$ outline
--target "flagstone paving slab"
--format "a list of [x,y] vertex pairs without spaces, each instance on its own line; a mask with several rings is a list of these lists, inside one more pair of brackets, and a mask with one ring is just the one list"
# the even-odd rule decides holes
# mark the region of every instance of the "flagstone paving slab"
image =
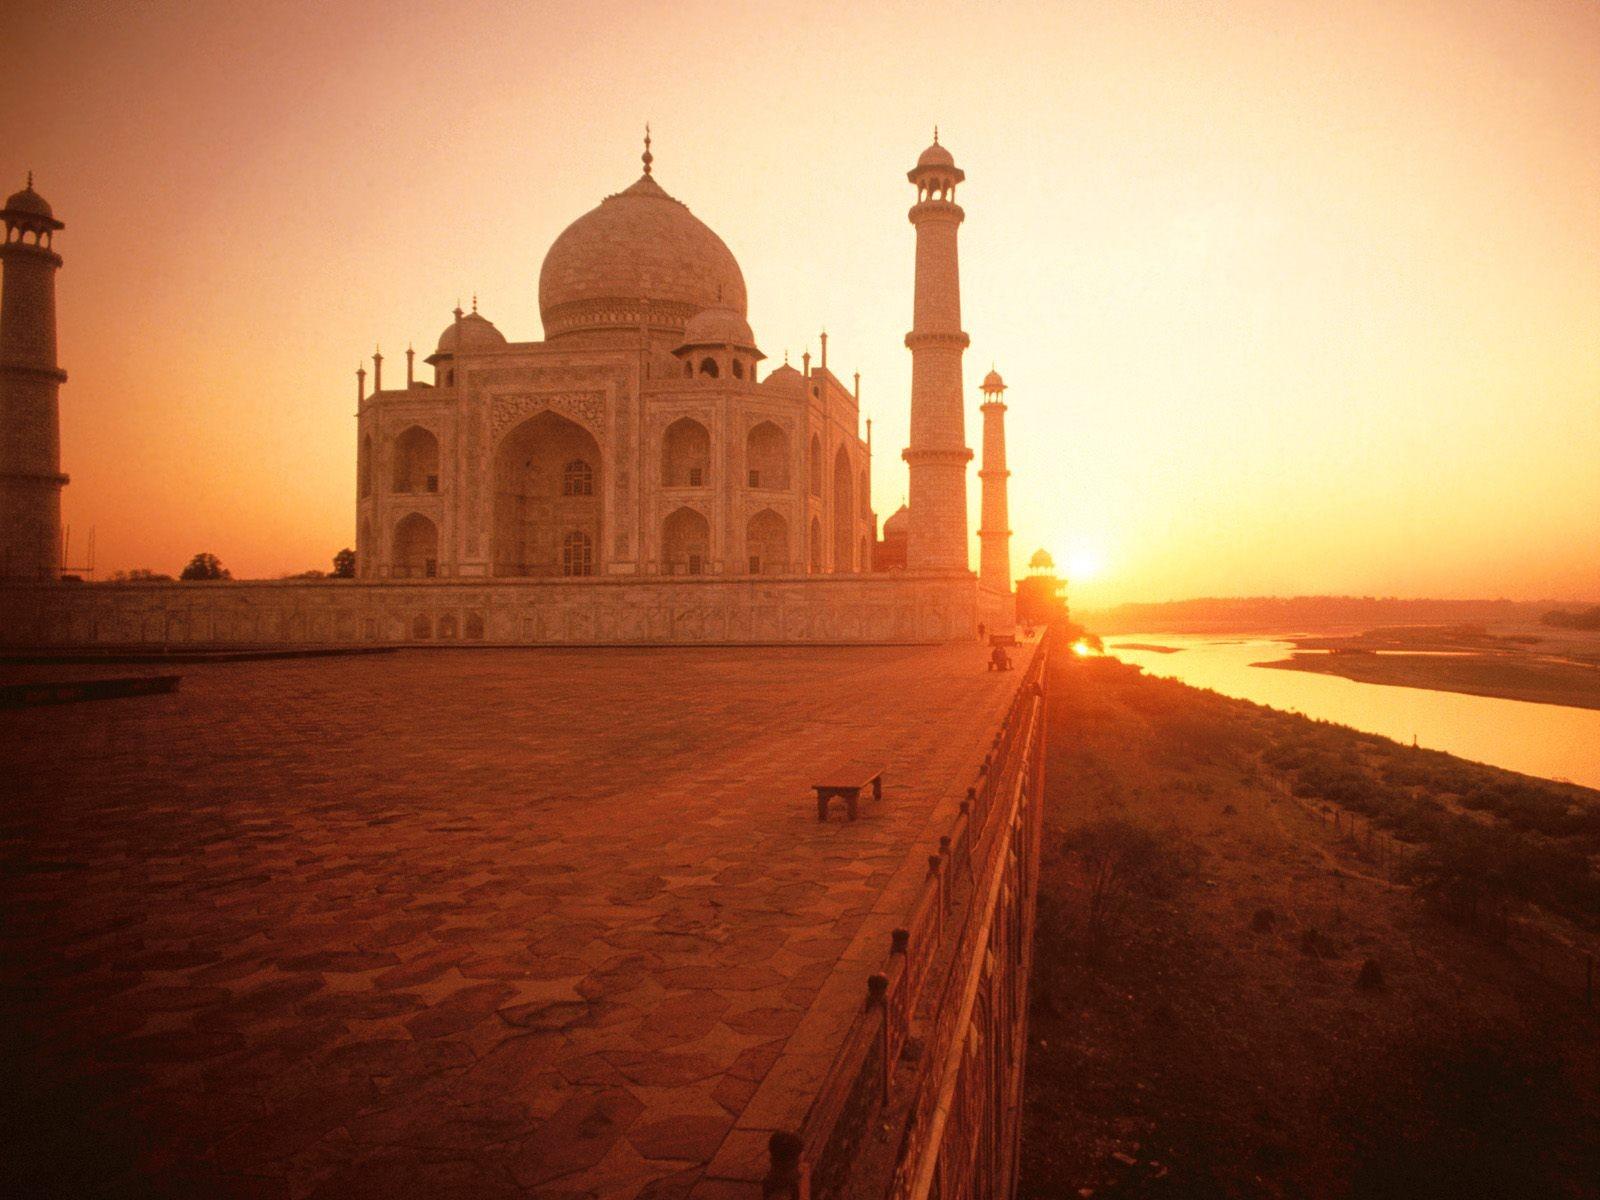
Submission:
[[[797,1123],[883,954],[1021,676],[988,673],[978,645],[921,648],[420,651],[368,656],[186,665],[177,694],[0,713],[0,751],[9,793],[0,815],[0,1070],[31,1087],[0,1105],[0,1194],[259,1196],[749,1196],[762,1166],[763,1129]],[[862,800],[860,821],[817,822],[810,784],[833,764],[865,760],[886,768],[883,800]],[[38,668],[60,679],[94,668]]]

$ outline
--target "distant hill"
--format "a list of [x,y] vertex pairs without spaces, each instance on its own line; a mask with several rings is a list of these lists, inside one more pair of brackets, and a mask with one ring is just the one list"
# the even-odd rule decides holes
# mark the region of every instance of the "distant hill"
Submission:
[[1553,608],[1562,613],[1584,606],[1505,600],[1445,600],[1342,596],[1298,596],[1294,597],[1265,597],[1201,598],[1171,602],[1126,604],[1099,610],[1075,610],[1075,615],[1089,629],[1100,634],[1167,632],[1181,633],[1314,631],[1336,627],[1369,628],[1380,625],[1445,624],[1561,623],[1546,619]]

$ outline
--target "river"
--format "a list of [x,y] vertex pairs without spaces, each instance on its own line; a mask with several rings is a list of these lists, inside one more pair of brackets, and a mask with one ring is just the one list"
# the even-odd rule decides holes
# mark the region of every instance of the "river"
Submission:
[[[1108,637],[1107,653],[1144,668],[1149,674],[1178,679],[1188,684],[1389,737],[1512,770],[1600,788],[1600,711],[1430,690],[1358,682],[1331,675],[1255,667],[1251,664],[1287,658],[1294,647],[1287,641],[1265,638],[1149,634]],[[1173,654],[1116,648],[1127,641],[1180,648]]]

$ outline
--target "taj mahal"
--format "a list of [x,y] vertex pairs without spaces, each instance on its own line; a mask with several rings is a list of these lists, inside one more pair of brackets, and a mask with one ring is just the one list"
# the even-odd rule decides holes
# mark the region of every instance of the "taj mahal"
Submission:
[[647,130],[640,177],[568,225],[545,254],[537,288],[544,339],[512,341],[481,311],[456,308],[420,372],[409,349],[403,379],[386,383],[381,353],[358,371],[354,497],[356,580],[167,585],[59,584],[61,473],[54,305],[55,236],[65,226],[31,185],[6,200],[0,378],[4,399],[4,637],[43,644],[358,642],[940,641],[1012,624],[1003,382],[994,371],[984,380],[980,571],[968,569],[967,448],[957,233],[965,215],[955,196],[966,176],[936,136],[906,176],[914,189],[915,287],[907,346],[912,356],[907,504],[880,527],[872,507],[873,447],[859,409],[859,374],[849,384],[830,368],[825,333],[819,358],[770,368],[748,321],[745,277],[726,243],[656,180]]
[[641,176],[564,228],[538,273],[542,340],[512,340],[473,302],[456,308],[428,354],[387,378],[380,353],[357,371],[350,468],[354,577],[83,581],[61,568],[63,467],[54,293],[67,225],[30,182],[0,208],[0,634],[9,776],[6,952],[30,986],[0,990],[0,1020],[21,1034],[11,1061],[45,1099],[11,1122],[0,1191],[14,1195],[437,1196],[735,1200],[1014,1196],[1020,1171],[1035,909],[1043,858],[1051,641],[1019,626],[1010,573],[1003,379],[982,380],[979,566],[969,567],[968,448],[957,240],[963,172],[937,136],[909,168],[915,248],[906,504],[880,525],[871,503],[875,458],[858,395],[820,355],[772,367],[748,321],[745,277],[726,243],[658,182],[647,139]]

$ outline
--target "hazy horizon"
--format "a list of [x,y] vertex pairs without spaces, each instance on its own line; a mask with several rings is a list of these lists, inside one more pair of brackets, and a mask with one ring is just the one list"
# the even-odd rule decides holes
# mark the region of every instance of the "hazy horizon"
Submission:
[[426,357],[458,300],[478,303],[512,340],[538,339],[537,278],[545,250],[566,225],[638,176],[641,125],[653,123],[656,179],[722,236],[743,266],[754,332],[771,368],[830,337],[830,364],[843,378],[860,369],[863,414],[874,419],[874,504],[881,522],[905,495],[912,265],[908,170],[936,124],[968,178],[960,199],[969,445],[978,448],[977,384],[992,361],[1007,379],[1014,566],[1049,547],[1083,608],[1211,595],[1332,594],[1592,601],[1600,582],[1600,4],[1427,3],[1001,6],[823,5],[788,14],[736,5],[459,5],[435,12],[359,4],[113,10],[73,2],[11,16],[14,68],[0,82],[0,196],[20,187],[28,169],[65,224],[59,285],[64,506],[76,561],[95,526],[100,577],[131,567],[175,573],[195,551],[213,551],[240,577],[321,569],[355,537],[355,369],[380,343],[395,380],[408,342]]

